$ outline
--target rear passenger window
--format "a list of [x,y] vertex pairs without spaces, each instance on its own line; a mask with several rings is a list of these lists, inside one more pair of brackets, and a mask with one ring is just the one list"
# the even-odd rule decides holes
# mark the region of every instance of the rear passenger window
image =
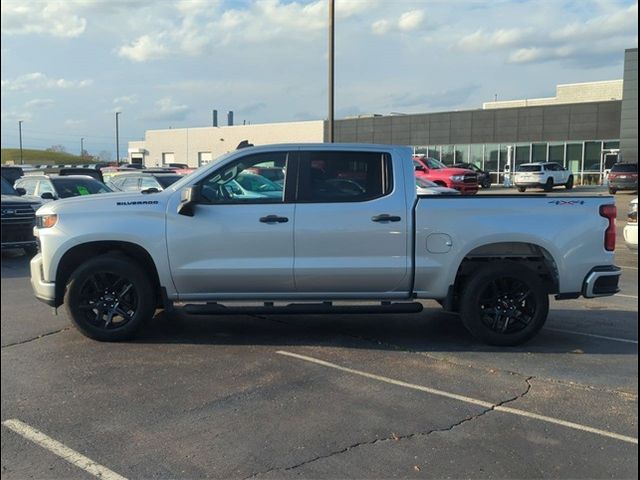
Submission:
[[352,202],[372,200],[389,194],[392,190],[392,177],[391,158],[387,153],[336,151],[301,152],[300,171],[300,184],[298,190],[298,201],[321,203],[328,202]]

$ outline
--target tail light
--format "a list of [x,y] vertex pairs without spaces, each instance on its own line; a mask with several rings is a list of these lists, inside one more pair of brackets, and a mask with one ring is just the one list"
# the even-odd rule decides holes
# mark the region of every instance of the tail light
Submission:
[[610,251],[614,251],[616,242],[616,229],[615,222],[617,215],[617,207],[613,204],[601,205],[599,211],[601,217],[608,219],[609,223],[604,235],[604,244],[605,250]]

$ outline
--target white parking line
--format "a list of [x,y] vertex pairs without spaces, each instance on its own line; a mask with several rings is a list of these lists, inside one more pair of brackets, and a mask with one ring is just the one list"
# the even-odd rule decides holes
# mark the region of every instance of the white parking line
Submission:
[[82,469],[98,478],[105,480],[127,480],[126,478],[99,464],[39,431],[36,429],[16,419],[10,419],[3,422],[3,425],[27,439],[57,455],[66,461]]
[[615,296],[620,297],[627,298],[638,299],[638,296],[629,295],[623,294],[615,294]]
[[627,343],[638,344],[638,341],[629,339],[625,339],[616,337],[612,337],[588,333],[569,330],[546,327],[545,326],[545,330],[553,331],[555,332],[571,334],[590,337],[607,340]]
[[493,404],[485,401],[461,395],[410,383],[370,373],[341,366],[337,364],[307,356],[285,351],[277,351],[276,353],[282,355],[313,363],[326,367],[398,386],[428,393],[491,409],[498,411],[562,426],[576,430],[587,432],[633,444],[638,444],[638,438],[627,436],[608,431],[555,418],[537,414],[518,409]]

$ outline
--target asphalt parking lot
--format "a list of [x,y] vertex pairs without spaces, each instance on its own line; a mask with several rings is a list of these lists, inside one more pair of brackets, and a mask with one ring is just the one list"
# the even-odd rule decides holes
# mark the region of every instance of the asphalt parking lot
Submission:
[[[50,309],[33,298],[29,284],[28,259],[17,252],[3,253],[1,283],[2,385],[2,478],[31,478],[265,478],[637,478],[638,450],[638,257],[624,246],[621,234],[628,202],[638,194],[617,194],[619,212],[616,263],[623,268],[622,292],[611,298],[554,302],[545,329],[530,344],[515,348],[486,347],[472,339],[455,316],[443,312],[435,302],[427,302],[425,311],[416,315],[225,317],[157,316],[134,343],[106,344],[88,340],[71,327],[64,314],[52,316]],[[587,187],[570,193],[575,196],[602,190]]]

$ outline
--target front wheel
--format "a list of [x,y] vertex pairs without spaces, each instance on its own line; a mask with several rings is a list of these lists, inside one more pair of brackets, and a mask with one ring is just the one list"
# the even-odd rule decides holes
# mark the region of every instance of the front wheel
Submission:
[[611,186],[609,189],[609,193],[613,195],[615,195],[617,193],[617,189],[615,188],[611,188]]
[[526,191],[526,187],[517,187],[517,190],[521,193],[527,192]]
[[133,261],[120,255],[106,254],[90,260],[80,266],[71,276],[66,288],[64,301],[68,315],[76,327],[87,337],[101,341],[119,341],[132,338],[142,323],[153,316],[155,309],[155,296],[152,284],[147,274]]
[[570,176],[565,186],[566,189],[569,190],[573,189],[574,185],[574,177],[572,176]]
[[460,314],[464,325],[475,337],[490,345],[513,346],[521,344],[529,340],[538,333],[546,321],[549,309],[548,294],[542,282],[537,274],[516,262],[502,262],[483,266],[474,273],[465,284],[460,304]]
[[546,192],[550,192],[552,191],[554,186],[554,182],[553,178],[549,177],[544,186],[544,191]]

